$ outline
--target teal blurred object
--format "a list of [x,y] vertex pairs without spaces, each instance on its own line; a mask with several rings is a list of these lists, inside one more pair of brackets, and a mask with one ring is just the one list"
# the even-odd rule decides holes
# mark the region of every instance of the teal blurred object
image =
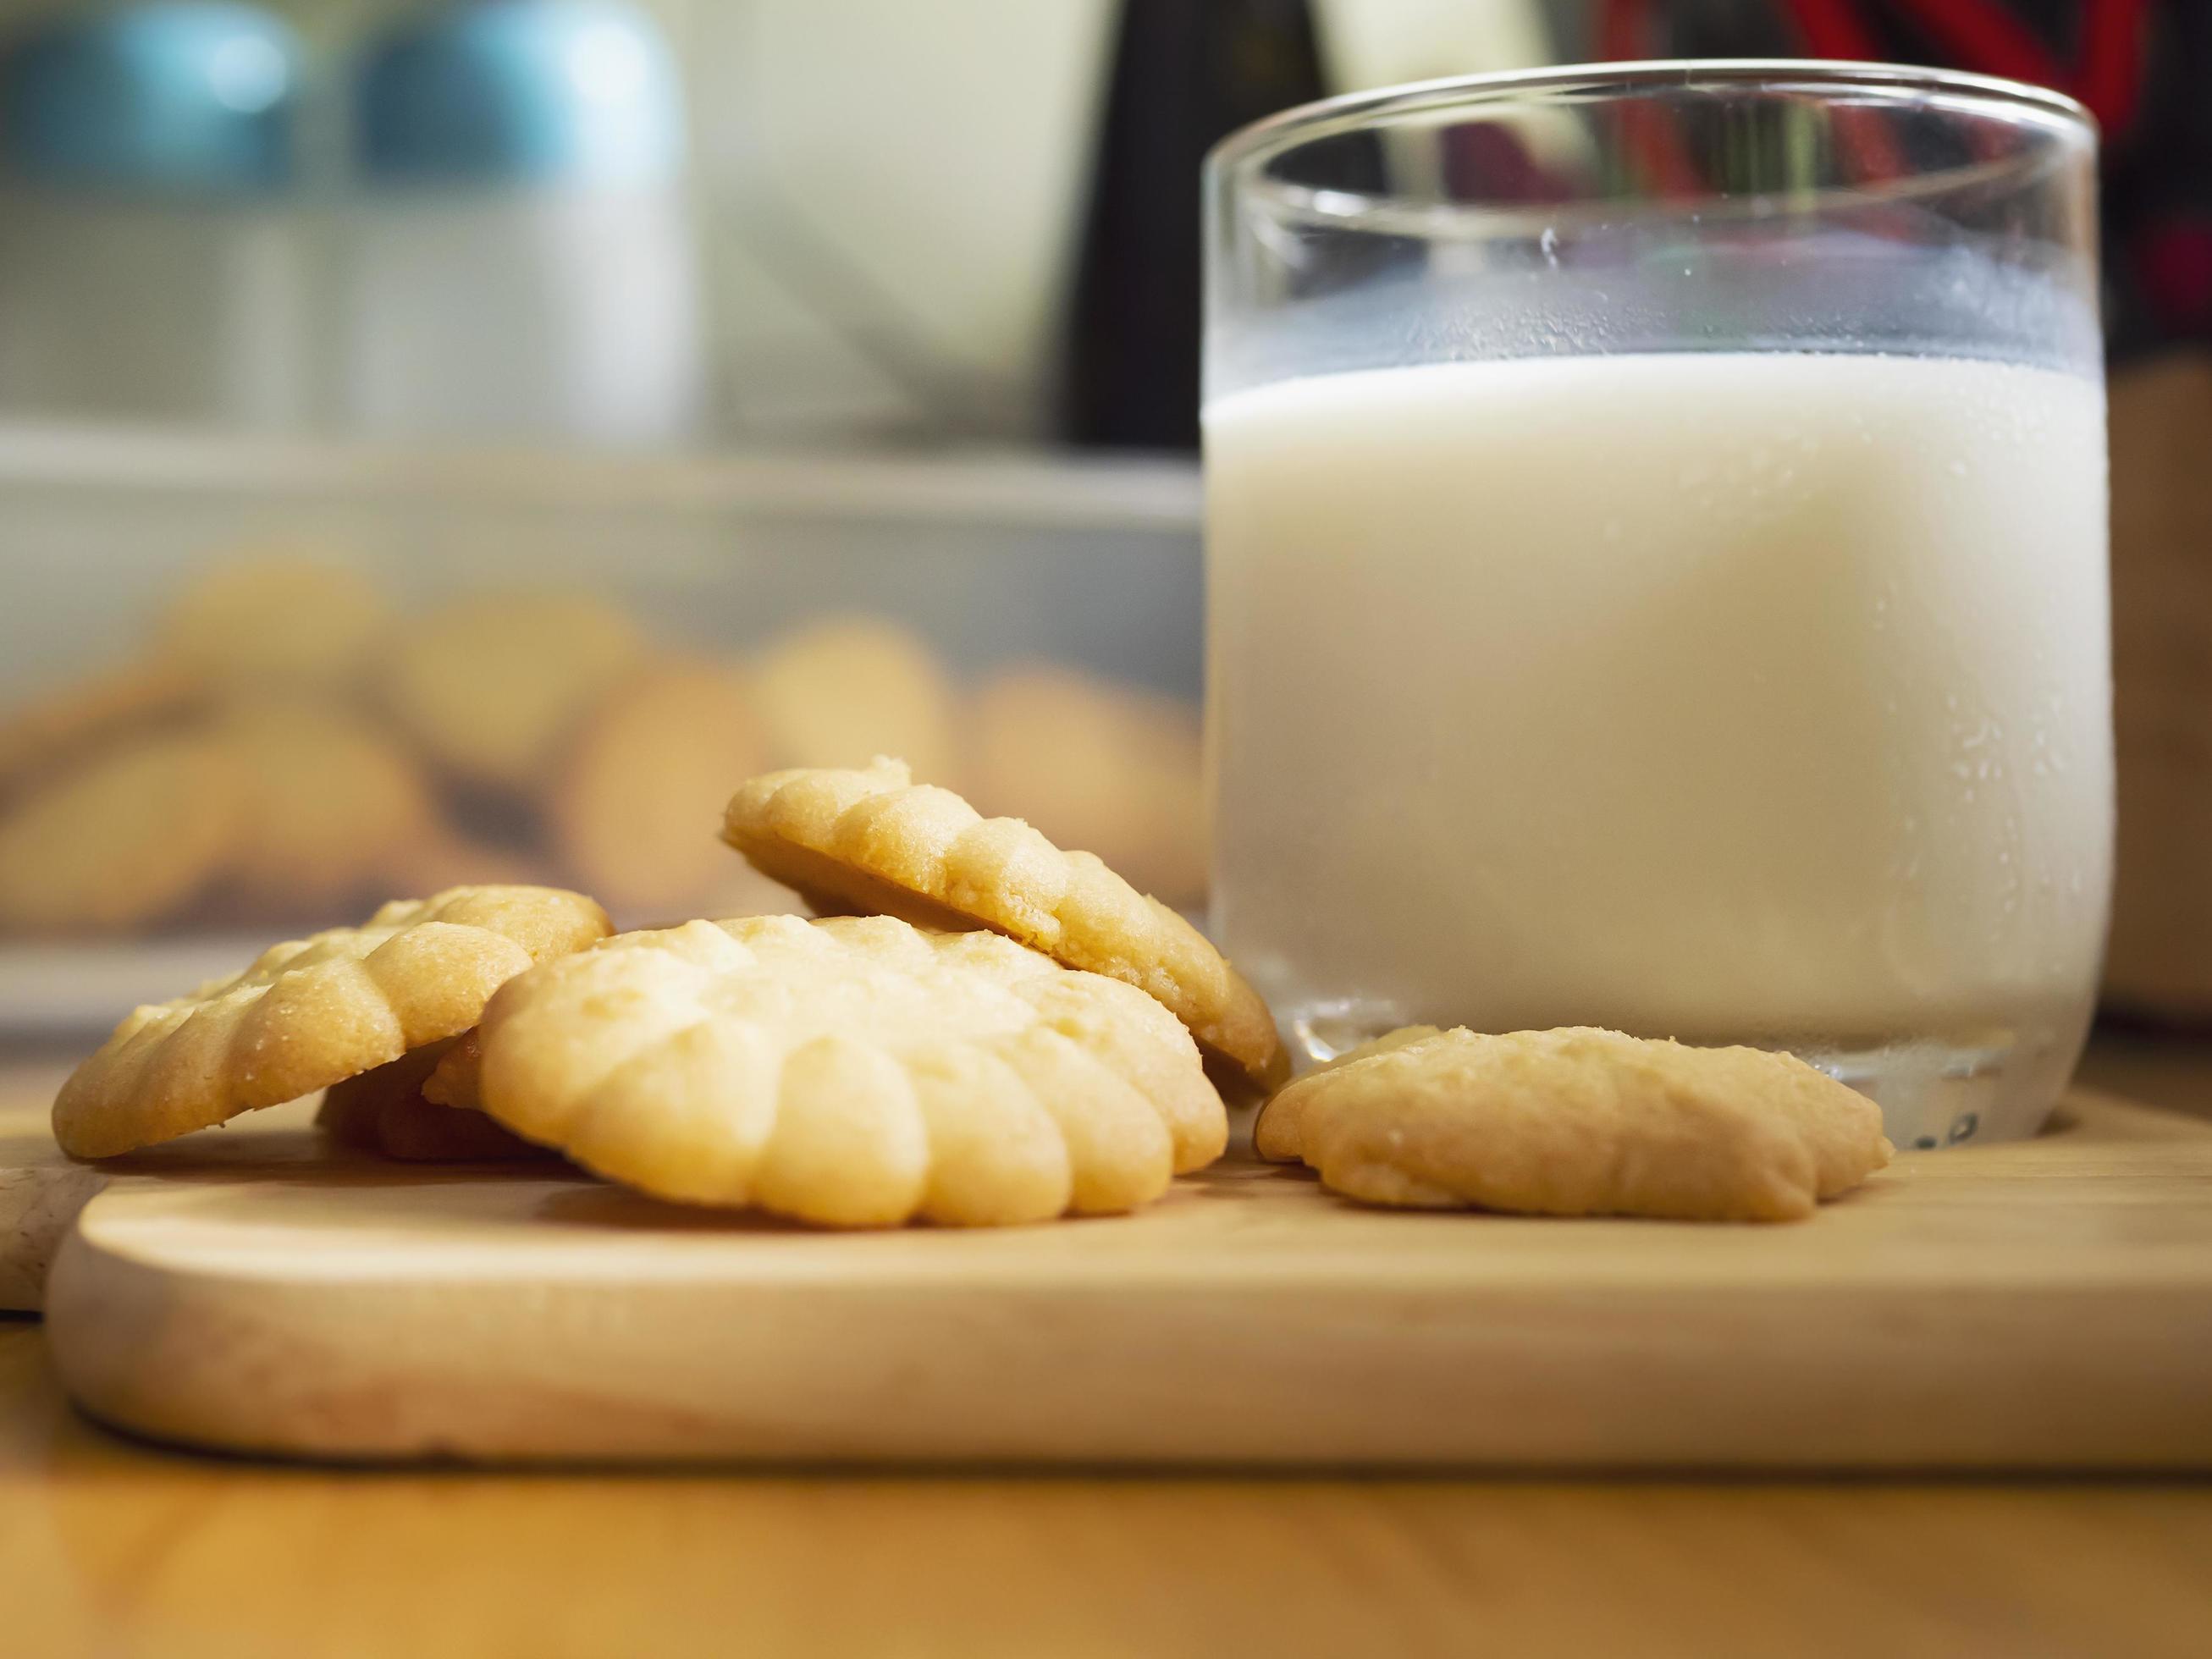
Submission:
[[0,410],[9,417],[104,419],[284,428],[302,419],[311,396],[306,356],[312,335],[305,257],[296,227],[304,96],[301,49],[289,27],[268,11],[228,0],[167,0],[71,9],[35,23],[0,51]]
[[468,0],[407,18],[366,47],[353,87],[357,166],[367,178],[380,184],[512,181],[617,185],[662,184],[678,176],[685,159],[682,95],[678,69],[655,24],[641,10],[614,0]]
[[577,441],[629,446],[689,443],[697,430],[706,396],[705,324],[685,182],[683,100],[673,57],[647,14],[619,0],[461,0],[409,15],[362,47],[349,82],[355,144],[334,268],[340,417],[348,426],[398,439]]
[[299,42],[283,21],[258,8],[221,0],[173,0],[170,3],[121,5],[46,24],[19,40],[0,63],[0,138],[10,171],[27,181],[77,191],[184,197],[251,195],[280,190],[295,175],[295,128],[302,80]]

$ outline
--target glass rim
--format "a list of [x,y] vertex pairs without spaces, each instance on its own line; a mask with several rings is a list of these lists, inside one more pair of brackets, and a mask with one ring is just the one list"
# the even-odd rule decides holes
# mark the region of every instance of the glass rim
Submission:
[[1924,66],[1845,60],[1771,58],[1649,59],[1559,65],[1450,76],[1355,92],[1296,106],[1252,122],[1222,138],[1207,152],[1204,165],[1208,174],[1222,174],[1319,138],[1355,130],[1380,117],[1468,106],[1516,94],[1573,93],[1625,95],[1661,88],[1714,88],[1853,89],[1898,97],[1917,94],[1945,94],[1984,106],[1991,115],[2039,115],[2045,125],[2072,130],[2094,144],[2100,134],[2095,118],[2080,101],[2055,90],[2008,78]]

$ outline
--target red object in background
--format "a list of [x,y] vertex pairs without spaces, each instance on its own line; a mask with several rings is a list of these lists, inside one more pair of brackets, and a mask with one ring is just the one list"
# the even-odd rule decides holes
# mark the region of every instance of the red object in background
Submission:
[[1454,194],[1489,201],[1534,203],[1557,200],[1564,194],[1555,179],[1547,173],[1520,137],[1502,125],[1468,124],[1447,130],[1443,136],[1443,155],[1446,187]]
[[1811,55],[1820,58],[1864,61],[1880,58],[1881,45],[1855,12],[1850,0],[1784,0],[1784,8],[1790,15]]
[[[2053,88],[2075,96],[2091,110],[2108,134],[2117,133],[2133,118],[2139,100],[2150,0],[2084,0],[2076,32],[2075,62],[2069,64],[2001,0],[1774,0],[1777,9],[1788,16],[1808,55],[1820,58],[1881,61],[1889,58],[1875,18],[1894,21],[1925,39],[1950,66]],[[1664,10],[1651,0],[1601,0],[1596,33],[1600,54],[1613,60],[1652,56],[1655,15]]]
[[[1699,194],[1703,182],[1664,109],[1633,102],[1622,108],[1621,118],[1627,126],[1628,149],[1636,155],[1647,188],[1661,197]],[[1653,21],[1649,0],[1604,0],[1598,19],[1598,45],[1601,58],[1626,61],[1666,55],[1653,49]]]
[[1936,44],[1956,67],[2065,90],[2072,79],[2053,53],[1996,0],[1885,0]]
[[2103,0],[2090,7],[2084,21],[2080,66],[2075,92],[2108,133],[2118,134],[2131,124],[2140,106],[2150,0]]
[[[2212,334],[2212,0],[1595,0],[1594,53],[1613,58],[1807,57],[1942,66],[2042,83],[2075,96],[2097,118],[2101,133],[2107,343],[2118,361]],[[1841,177],[1869,185],[1894,175],[1899,161],[1894,125],[1881,111],[1837,111],[1832,128]],[[1679,179],[1680,146],[1668,131],[1642,137],[1647,179]]]
[[2212,212],[2187,212],[2150,224],[2135,240],[2134,253],[2136,278],[2145,301],[2159,322],[2175,332],[2197,332],[2212,326]]
[[[2069,64],[2000,0],[1875,0],[1875,9],[1886,11],[1931,41],[1953,67],[2015,79],[2068,92],[2088,107],[2107,133],[2118,133],[2135,114],[2141,85],[2149,0],[2084,0],[2076,33],[2075,62]],[[1781,0],[1813,54],[1826,58],[1877,58],[1884,56],[1879,39],[1852,0]]]

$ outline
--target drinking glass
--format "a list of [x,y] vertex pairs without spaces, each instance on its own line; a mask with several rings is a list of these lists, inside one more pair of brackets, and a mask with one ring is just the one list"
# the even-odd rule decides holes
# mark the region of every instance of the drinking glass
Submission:
[[1205,429],[1213,926],[1312,1058],[1410,1022],[1505,1030],[1573,1024],[1794,1051],[1873,1095],[1904,1146],[2032,1133],[2070,1075],[2091,1012],[2106,918],[2112,827],[2105,422],[2094,246],[2094,127],[2069,100],[2020,84],[1900,67],[1762,62],[1599,65],[1434,82],[1291,110],[1232,136],[1208,160]]

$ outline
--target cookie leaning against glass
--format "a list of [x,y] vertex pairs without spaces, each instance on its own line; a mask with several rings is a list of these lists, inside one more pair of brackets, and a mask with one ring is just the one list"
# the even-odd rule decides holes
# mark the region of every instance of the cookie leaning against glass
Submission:
[[867,769],[798,769],[749,779],[728,803],[723,837],[759,870],[799,891],[820,914],[890,914],[924,927],[960,931],[986,928],[1008,936],[1070,968],[1105,975],[1144,991],[1181,1019],[1213,1063],[1208,1069],[1232,1086],[1265,1092],[1288,1077],[1289,1059],[1265,1002],[1197,930],[1174,910],[1137,890],[1091,853],[1064,851],[1021,819],[985,817],[950,789],[915,784],[903,762],[879,757]]
[[611,924],[595,901],[560,889],[513,886],[454,888],[425,900],[388,902],[362,926],[339,928],[273,946],[243,972],[173,1000],[137,1008],[63,1085],[52,1110],[53,1132],[64,1151],[78,1158],[112,1157],[336,1085],[475,1026],[494,990],[535,963],[568,953],[609,934]]
[[1556,1215],[1623,1215],[1698,1220],[1791,1221],[1858,1185],[1888,1163],[1893,1152],[1875,1102],[1793,1056],[1746,1048],[1703,1048],[1586,1027],[1492,1035],[1423,1026],[1396,1030],[1304,1074],[1271,1098],[1255,1124],[1255,1148],[1263,1158],[1304,1161],[1335,1191],[1370,1204],[1428,1209],[1468,1207]]

